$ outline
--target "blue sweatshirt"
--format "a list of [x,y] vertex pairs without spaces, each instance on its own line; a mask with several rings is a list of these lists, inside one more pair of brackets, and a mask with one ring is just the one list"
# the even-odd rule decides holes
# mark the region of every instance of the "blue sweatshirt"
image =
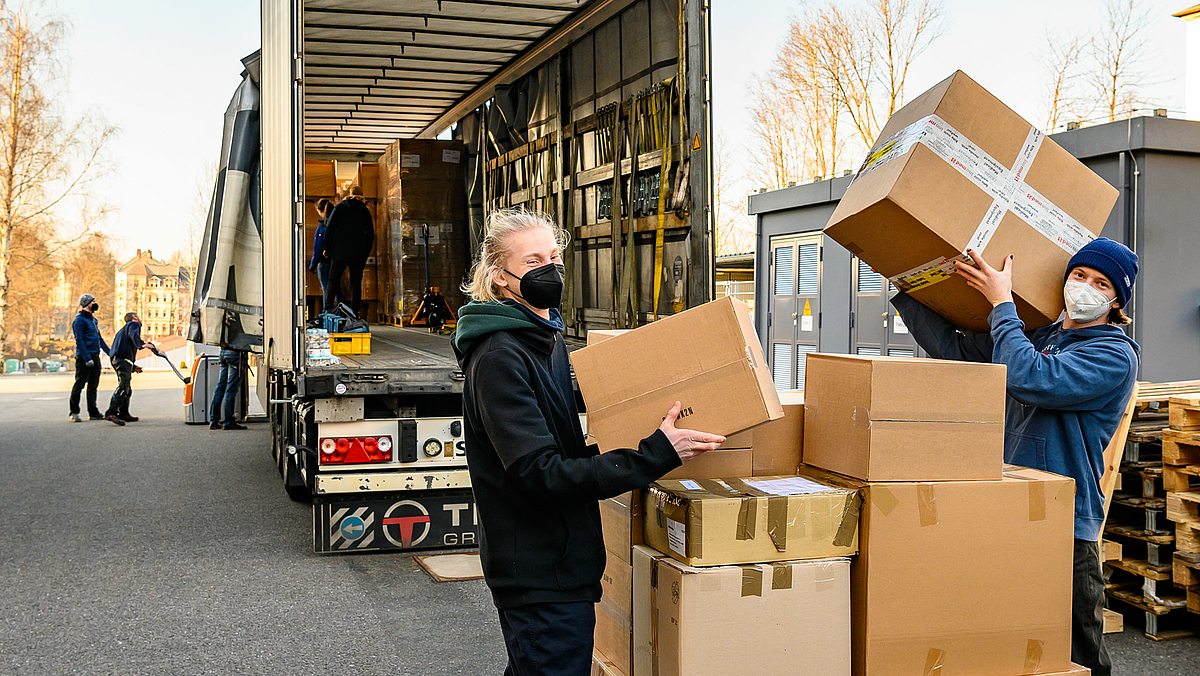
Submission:
[[325,219],[319,219],[314,235],[313,255],[310,261],[309,269],[315,271],[319,263],[326,262],[330,260],[323,255],[325,231],[326,231]]
[[111,347],[110,356],[115,360],[119,358],[135,361],[137,352],[144,344],[140,335],[141,324],[137,321],[131,321],[126,323],[124,327],[117,332]]
[[99,332],[98,321],[92,314],[81,311],[76,315],[72,325],[76,343],[76,356],[86,359],[97,357],[102,350],[105,354],[110,354],[110,349]]
[[1068,331],[1061,322],[1027,333],[1013,303],[1001,303],[989,315],[990,334],[960,331],[942,317],[901,292],[891,300],[919,345],[935,358],[1006,364],[1007,368],[1007,393],[1005,429],[1005,461],[1070,477],[1076,481],[1074,538],[1094,542],[1100,540],[1104,514],[1104,498],[1099,485],[1104,471],[1103,452],[1116,431],[1135,385],[1140,349],[1117,325],[1102,325]]

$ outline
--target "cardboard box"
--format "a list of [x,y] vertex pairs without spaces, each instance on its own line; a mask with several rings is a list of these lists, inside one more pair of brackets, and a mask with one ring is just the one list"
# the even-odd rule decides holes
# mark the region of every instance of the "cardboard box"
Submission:
[[753,476],[773,476],[794,474],[802,462],[804,419],[804,396],[802,391],[779,391],[779,396],[784,413],[784,417],[730,436],[720,448],[751,448],[753,452]]
[[746,305],[725,297],[574,351],[571,355],[577,381],[587,407],[589,434],[603,450],[635,447],[644,438],[653,433],[676,400],[684,407],[678,425],[725,436],[783,416],[783,412]]
[[632,674],[632,610],[633,604],[632,581],[633,568],[631,564],[609,553],[604,574],[601,580],[602,598],[596,609],[596,625],[594,634],[595,650],[608,659],[623,674]]
[[[855,676],[939,673],[967,676],[1001,676],[1066,671],[1070,669],[1074,488],[1072,479],[1032,469],[1006,466],[1000,481],[864,483],[806,467],[801,472],[820,480],[863,489],[863,502],[859,553],[852,570],[852,605]],[[932,664],[942,667],[941,672],[931,671]]]
[[793,476],[734,479],[662,480],[647,487],[645,498],[645,543],[682,562],[695,566],[740,564],[853,555],[857,550],[857,537],[859,504],[857,491]]
[[590,676],[630,676],[619,670],[615,664],[598,652],[594,652],[590,672]]
[[356,176],[352,182],[352,186],[357,186],[362,188],[364,197],[368,199],[376,199],[379,195],[379,167],[378,163],[371,163],[359,162]]
[[335,162],[331,161],[310,160],[305,159],[305,196],[309,201],[322,197],[333,199],[337,193],[336,186]]
[[797,674],[850,675],[849,561],[844,558],[785,562],[736,567],[693,568],[659,555],[641,546],[635,550],[634,577],[634,676],[793,676]]
[[730,477],[747,477],[752,475],[755,462],[754,450],[748,448],[738,449],[719,448],[713,451],[706,452],[686,462],[662,477],[664,479],[703,479]]
[[1003,461],[1005,389],[1006,368],[1002,365],[927,359],[824,354],[808,354],[805,380],[804,463],[870,481],[939,480],[999,480]]
[[591,346],[609,338],[628,333],[631,329],[589,329],[587,332],[586,345]]
[[972,247],[997,267],[1009,254],[1015,255],[1013,290],[1019,316],[1029,330],[1055,322],[1063,308],[1063,275],[1071,254],[1102,230],[1119,192],[959,70],[897,111],[887,122],[864,164],[838,204],[824,232],[899,287],[961,328],[986,332],[990,303],[952,272],[949,261]]
[[637,490],[604,500],[600,502],[601,524],[606,550],[626,563],[632,563],[631,548],[644,542],[643,521],[643,491]]

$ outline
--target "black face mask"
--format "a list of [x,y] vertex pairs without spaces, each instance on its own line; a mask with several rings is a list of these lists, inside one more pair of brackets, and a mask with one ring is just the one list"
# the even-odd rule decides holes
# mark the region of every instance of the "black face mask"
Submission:
[[565,276],[565,266],[560,263],[550,263],[529,271],[522,277],[518,277],[505,269],[502,271],[519,280],[520,293],[513,293],[535,308],[542,309],[560,308]]
[[98,310],[99,306],[97,303],[94,303],[89,306],[89,310],[94,313]]

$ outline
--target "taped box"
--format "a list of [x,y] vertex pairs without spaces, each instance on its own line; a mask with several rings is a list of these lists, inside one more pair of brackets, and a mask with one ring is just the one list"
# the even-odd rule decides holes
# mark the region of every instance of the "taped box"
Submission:
[[602,597],[596,608],[596,621],[594,633],[594,643],[595,651],[606,658],[620,673],[628,675],[632,673],[632,616],[633,600],[632,583],[633,567],[631,563],[610,554],[607,558],[606,567],[601,579]]
[[682,480],[660,480],[646,489],[645,543],[682,562],[694,566],[705,566],[754,563],[853,555],[857,550],[859,499],[856,491],[795,476]]
[[[749,448],[752,452],[752,470],[750,474],[725,474],[716,476],[773,476],[794,474],[802,462],[804,425],[804,395],[802,391],[780,391],[778,394],[784,414],[782,418],[765,423],[728,437],[726,442],[718,449]],[[679,478],[670,474],[665,478]]]
[[619,670],[615,664],[609,660],[603,655],[594,651],[590,672],[590,676],[627,676],[629,675]]
[[592,344],[571,354],[576,378],[588,412],[588,435],[604,451],[620,448],[636,448],[640,441],[654,433],[675,401],[683,402],[678,426],[726,436],[784,416],[783,411],[746,305],[731,298],[723,298]]
[[808,355],[805,377],[804,463],[870,481],[999,480],[1003,462],[1006,366],[1002,365],[915,358],[875,357],[813,353]]
[[1070,256],[1101,231],[1117,199],[1118,191],[959,70],[893,114],[827,223],[825,233],[904,291],[961,328],[986,332],[990,303],[952,272],[952,261],[971,247],[997,268],[1008,255],[1014,255],[1013,292],[1018,314],[1030,330],[1056,321],[1063,308],[1063,278]]
[[796,674],[849,675],[851,667],[850,649],[849,560],[842,558],[703,568],[691,567],[665,557],[649,547],[637,547],[634,552],[633,593],[634,676],[792,676]]
[[1032,469],[1006,465],[1000,481],[907,482],[865,483],[807,467],[801,473],[822,481],[863,490],[859,553],[853,564],[851,592],[855,676],[888,676],[904,674],[955,674],[961,676],[1002,676],[1070,672],[1074,489],[1072,479]]

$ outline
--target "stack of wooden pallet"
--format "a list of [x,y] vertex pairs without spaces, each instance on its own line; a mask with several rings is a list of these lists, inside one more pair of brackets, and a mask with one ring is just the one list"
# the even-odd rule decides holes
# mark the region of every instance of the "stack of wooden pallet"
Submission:
[[1175,536],[1176,550],[1174,555],[1172,577],[1174,585],[1184,591],[1188,609],[1194,613],[1200,613],[1200,393],[1171,397],[1169,405],[1169,428],[1163,431],[1163,484],[1167,492],[1166,507],[1167,518],[1175,523]]
[[[1168,403],[1172,397],[1200,390],[1200,381],[1159,384],[1145,383],[1140,384],[1121,464],[1118,490],[1113,494],[1105,534],[1105,569],[1108,598],[1119,602],[1118,608],[1124,610],[1131,607],[1144,613],[1146,635],[1156,641],[1194,635],[1194,623],[1186,616],[1187,597],[1177,589],[1173,581],[1173,557],[1176,541],[1176,530],[1168,519],[1168,494],[1164,467],[1176,467],[1174,446],[1164,443],[1164,425],[1170,423]],[[1175,473],[1169,481],[1177,481]],[[1170,457],[1170,464],[1163,464]]]

